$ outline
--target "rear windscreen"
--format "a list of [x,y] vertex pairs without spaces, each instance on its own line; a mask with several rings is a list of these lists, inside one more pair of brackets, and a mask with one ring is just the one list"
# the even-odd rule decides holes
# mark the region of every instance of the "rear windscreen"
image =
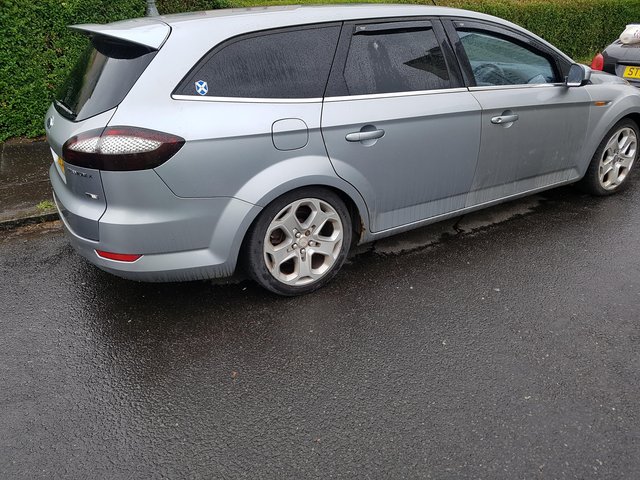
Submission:
[[80,121],[111,109],[115,107],[121,102],[157,52],[146,47],[139,45],[98,36],[94,36],[83,52],[66,80],[57,92],[55,104],[58,111],[64,116],[75,121]]

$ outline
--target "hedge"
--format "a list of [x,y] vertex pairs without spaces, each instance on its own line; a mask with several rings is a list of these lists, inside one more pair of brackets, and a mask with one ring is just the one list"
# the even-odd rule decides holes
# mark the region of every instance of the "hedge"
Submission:
[[[102,23],[145,15],[145,0],[0,0],[0,141],[17,136],[38,136],[43,134],[43,117],[54,92],[78,57],[83,43],[82,39],[67,28],[68,24],[85,23]],[[510,20],[536,33],[557,46],[575,59],[586,61],[617,37],[627,23],[640,22],[640,0],[436,0],[437,4],[480,11]],[[155,0],[161,14],[216,8],[265,5],[311,3],[300,0],[268,1],[261,0]],[[401,2],[431,4],[430,0]],[[324,3],[341,3],[345,0],[324,0]]]
[[144,16],[145,4],[142,0],[39,0],[35,1],[15,0],[0,0],[0,141],[13,136],[37,136],[43,134],[43,118],[56,86],[60,84],[80,54],[83,42],[79,36],[73,34],[66,25],[81,23],[101,23],[135,17]]

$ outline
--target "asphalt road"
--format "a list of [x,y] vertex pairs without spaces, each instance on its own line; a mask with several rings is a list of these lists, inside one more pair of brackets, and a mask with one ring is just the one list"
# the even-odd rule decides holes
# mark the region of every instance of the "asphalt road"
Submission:
[[359,249],[333,283],[315,294],[300,298],[276,298],[248,282],[217,286],[207,282],[159,285],[131,283],[98,271],[71,251],[57,223],[0,234],[0,479],[280,478],[505,478],[640,478],[640,187],[638,181],[629,190],[611,198],[595,199],[567,188]]

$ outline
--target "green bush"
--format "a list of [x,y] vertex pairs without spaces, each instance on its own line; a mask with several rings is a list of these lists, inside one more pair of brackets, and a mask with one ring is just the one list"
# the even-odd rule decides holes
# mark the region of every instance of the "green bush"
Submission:
[[228,8],[232,6],[232,2],[229,0],[156,0],[156,5],[160,14],[166,14],[186,12],[207,10],[223,8]]
[[[84,41],[66,27],[70,24],[87,23],[102,23],[145,15],[146,4],[144,0],[42,0],[34,2],[19,0],[0,0],[0,141],[16,136],[37,136],[43,134],[43,117],[53,93],[72,67],[80,53]],[[586,61],[617,37],[628,23],[640,21],[640,0],[436,0],[437,5],[464,8],[483,12],[507,19],[532,31],[549,41],[579,61]],[[317,0],[155,0],[161,14],[229,7],[288,4],[317,3]],[[400,1],[404,3],[431,4],[431,0]],[[324,3],[340,3],[346,0],[324,0]],[[362,0],[368,3],[382,0]]]
[[0,141],[16,136],[37,136],[43,134],[43,117],[56,87],[60,84],[79,56],[84,40],[69,30],[66,25],[82,23],[102,23],[145,15],[145,2],[141,0],[40,0],[36,1],[14,0],[1,0],[0,15],[0,101]]

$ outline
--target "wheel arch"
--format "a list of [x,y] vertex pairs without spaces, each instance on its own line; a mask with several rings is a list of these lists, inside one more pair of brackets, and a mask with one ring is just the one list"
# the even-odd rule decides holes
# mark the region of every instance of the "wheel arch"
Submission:
[[304,179],[297,179],[280,185],[262,196],[255,208],[250,211],[236,234],[236,247],[232,253],[232,259],[236,270],[243,267],[242,253],[246,248],[246,238],[265,207],[282,196],[293,191],[314,188],[323,188],[336,194],[345,204],[351,217],[354,243],[358,243],[367,238],[369,230],[369,220],[367,207],[363,199],[354,187],[339,179],[313,178],[306,181],[299,181]]
[[[350,214],[354,234],[354,238],[358,241],[365,236],[368,231],[369,221],[369,216],[367,207],[363,199],[354,187],[347,183],[342,181],[326,181],[326,179],[306,179],[310,181],[304,182],[292,181],[281,185],[277,188],[271,190],[261,198],[258,204],[263,208],[282,196],[293,191],[314,188],[322,188],[330,191],[336,194],[345,204]],[[248,232],[258,218],[259,214],[252,219],[252,221],[243,234],[243,243]]]
[[248,221],[243,222],[242,232],[238,232],[241,241],[237,242],[238,246],[237,251],[234,252],[235,270],[243,270],[246,274],[246,264],[244,256],[247,250],[247,239],[251,230],[259,219],[264,208],[281,197],[292,192],[315,188],[325,189],[337,195],[344,203],[349,213],[351,220],[351,225],[353,232],[352,245],[358,243],[367,236],[368,228],[368,213],[363,200],[358,194],[354,197],[344,189],[330,183],[319,183],[308,183],[290,188],[280,188],[272,190],[261,199],[259,210],[252,212],[252,218]]
[[588,160],[586,167],[582,173],[584,175],[592,159],[601,143],[612,129],[620,122],[626,120],[631,120],[635,123],[636,127],[640,129],[640,108],[636,110],[627,111],[620,114],[612,121],[608,124],[604,126],[600,132],[600,135],[595,137],[596,141],[595,145],[590,144]]
[[[617,169],[612,168],[602,171],[603,162],[606,153],[608,159],[609,165],[613,164],[617,157],[610,156],[609,152],[611,141],[615,140],[619,141],[619,135],[623,128],[635,130],[636,142],[639,134],[638,129],[639,125],[638,120],[640,116],[637,112],[631,114],[618,119],[609,129],[601,141],[594,153],[585,174],[577,184],[578,188],[589,194],[597,196],[603,196],[610,195],[625,188],[628,184],[626,180],[630,170],[630,166],[622,170],[618,165]],[[609,177],[611,171],[614,175],[614,178]],[[616,153],[620,152],[619,148]]]
[[[323,188],[331,191],[338,195],[348,208],[351,215],[352,222],[355,229],[354,231],[359,238],[369,231],[369,212],[366,204],[363,198],[357,190],[352,185],[338,177],[330,177],[314,175],[297,178],[284,182],[264,193],[259,199],[256,204],[263,208],[271,203],[278,198],[292,191],[297,190],[311,188]],[[255,223],[255,217],[251,223]]]
[[609,110],[597,120],[597,122],[590,130],[594,133],[583,148],[584,160],[579,173],[581,178],[585,175],[590,163],[600,144],[611,128],[624,119],[632,119],[640,129],[640,98],[633,97],[634,101],[626,104],[624,101],[619,101],[611,105]]
[[633,112],[624,117],[623,118],[628,118],[634,121],[634,122],[639,129],[640,129],[640,112]]

